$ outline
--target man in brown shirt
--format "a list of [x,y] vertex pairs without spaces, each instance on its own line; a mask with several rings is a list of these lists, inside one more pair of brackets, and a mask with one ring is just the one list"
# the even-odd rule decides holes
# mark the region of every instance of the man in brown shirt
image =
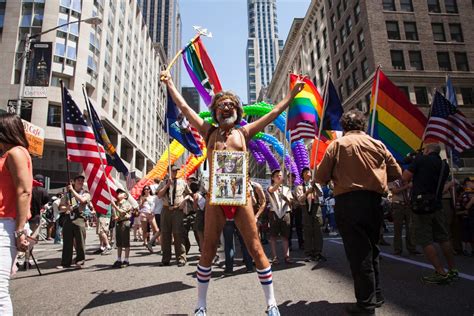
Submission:
[[347,309],[350,314],[375,314],[375,307],[380,307],[384,301],[379,284],[379,255],[380,251],[377,245],[383,217],[381,202],[382,195],[387,189],[387,181],[393,181],[401,177],[401,170],[395,159],[382,142],[374,139],[365,133],[366,125],[366,120],[362,112],[353,110],[342,115],[341,122],[345,135],[330,144],[316,172],[316,182],[325,184],[332,180],[334,184],[336,222],[344,243],[346,255],[349,261],[354,282],[357,304]]
[[173,164],[171,167],[171,178],[162,188],[158,190],[158,197],[163,199],[163,208],[161,216],[161,228],[162,265],[167,266],[170,264],[171,258],[171,244],[173,239],[176,258],[178,266],[181,267],[185,265],[187,260],[186,253],[183,241],[184,230],[183,219],[184,218],[183,205],[186,196],[192,193],[184,179],[178,179],[177,175],[179,168]]

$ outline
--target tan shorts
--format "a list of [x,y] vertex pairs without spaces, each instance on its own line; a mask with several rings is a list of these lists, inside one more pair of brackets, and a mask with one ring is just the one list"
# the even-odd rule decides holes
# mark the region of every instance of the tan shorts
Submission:
[[155,218],[153,213],[140,213],[139,219],[140,217],[140,222],[147,222],[151,224],[154,219]]
[[108,234],[109,230],[110,218],[104,217],[99,217],[97,222],[96,233],[99,234],[103,233]]

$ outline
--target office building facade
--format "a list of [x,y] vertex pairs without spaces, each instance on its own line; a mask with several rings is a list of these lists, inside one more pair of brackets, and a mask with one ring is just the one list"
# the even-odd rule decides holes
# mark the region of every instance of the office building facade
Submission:
[[444,91],[446,75],[450,75],[456,90],[458,103],[461,109],[468,117],[473,118],[474,91],[474,42],[467,38],[474,30],[473,2],[466,0],[425,0],[421,1],[405,0],[360,0],[356,1],[340,0],[326,0],[322,1],[312,1],[304,19],[295,19],[268,91],[269,99],[278,100],[288,92],[287,69],[294,69],[309,76],[321,92],[327,75],[331,71],[331,77],[346,110],[356,108],[368,113],[370,105],[371,89],[376,68],[380,65],[385,74],[406,94],[411,101],[427,114],[435,89]]
[[[165,110],[165,90],[159,81],[159,72],[165,63],[163,51],[153,45],[136,0],[118,2],[99,0],[92,1],[70,0],[6,1],[4,20],[1,37],[0,55],[3,61],[0,69],[4,75],[0,77],[0,108],[6,109],[7,101],[18,97],[21,68],[21,58],[25,43],[26,34],[36,34],[63,24],[97,16],[103,21],[100,25],[94,26],[84,23],[74,23],[42,35],[38,40],[53,43],[53,55],[51,79],[46,98],[31,99],[32,107],[22,107],[22,117],[45,130],[45,146],[43,158],[33,159],[34,172],[41,173],[51,178],[52,187],[59,187],[67,182],[64,144],[61,128],[61,97],[60,80],[67,88],[82,111],[86,108],[82,90],[83,86],[100,116],[111,140],[126,165],[140,177],[153,168],[155,163],[166,147],[166,136],[163,129]],[[81,172],[81,166],[71,163],[72,173]]]
[[[150,35],[153,42],[160,43],[163,47],[166,54],[166,59],[168,63],[181,48],[182,26],[178,0],[139,0],[138,2]],[[181,63],[177,62],[173,67],[171,71],[173,80],[179,89],[180,85]]]

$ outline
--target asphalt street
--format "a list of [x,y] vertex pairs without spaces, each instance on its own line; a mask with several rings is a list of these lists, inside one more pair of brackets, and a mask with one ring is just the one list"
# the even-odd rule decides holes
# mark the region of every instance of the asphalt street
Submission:
[[[195,271],[199,254],[195,242],[190,252],[188,265],[178,268],[176,264],[160,268],[161,254],[151,254],[138,242],[132,243],[131,266],[115,270],[111,266],[116,258],[116,252],[104,256],[91,254],[97,249],[97,239],[93,230],[89,230],[87,240],[87,259],[85,269],[57,270],[56,266],[60,264],[61,247],[50,242],[42,242],[37,245],[34,252],[43,275],[39,276],[34,267],[28,271],[19,271],[11,282],[11,291],[15,315],[191,315],[194,310],[197,292],[196,287]],[[386,300],[385,304],[377,310],[377,315],[474,315],[474,257],[455,257],[462,275],[460,281],[444,286],[423,284],[420,279],[422,275],[430,274],[431,270],[422,256],[393,256],[391,247],[384,245],[382,257],[382,286]],[[324,252],[329,261],[322,263],[304,262],[302,251],[298,250],[291,253],[296,262],[290,265],[282,263],[273,267],[273,277],[276,297],[282,315],[345,315],[345,307],[354,302],[353,286],[341,239],[325,237]],[[224,276],[222,267],[214,266],[208,294],[208,315],[265,315],[265,300],[256,273],[247,273],[238,259],[234,275]],[[265,250],[270,254],[268,245]]]

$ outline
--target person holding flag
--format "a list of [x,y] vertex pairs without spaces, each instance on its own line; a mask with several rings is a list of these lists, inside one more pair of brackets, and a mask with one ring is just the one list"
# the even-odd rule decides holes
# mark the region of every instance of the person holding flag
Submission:
[[[214,150],[247,151],[247,145],[253,136],[274,120],[287,108],[294,98],[304,88],[304,82],[298,81],[288,95],[267,114],[257,120],[242,127],[240,125],[243,113],[242,105],[238,97],[230,92],[219,92],[212,99],[210,110],[217,127],[213,126],[202,119],[186,102],[172,82],[169,71],[163,71],[160,77],[167,87],[171,97],[191,125],[195,127],[206,140],[208,151],[208,162],[212,168],[213,154]],[[259,240],[251,201],[248,197],[246,206],[228,206],[210,205],[207,199],[205,218],[206,226],[201,256],[197,269],[198,289],[198,302],[195,315],[206,315],[207,304],[206,299],[208,286],[211,275],[211,265],[215,255],[219,238],[227,218],[235,218],[235,222],[256,265],[258,276],[266,297],[267,313],[271,316],[280,315],[274,296],[271,267]]]

